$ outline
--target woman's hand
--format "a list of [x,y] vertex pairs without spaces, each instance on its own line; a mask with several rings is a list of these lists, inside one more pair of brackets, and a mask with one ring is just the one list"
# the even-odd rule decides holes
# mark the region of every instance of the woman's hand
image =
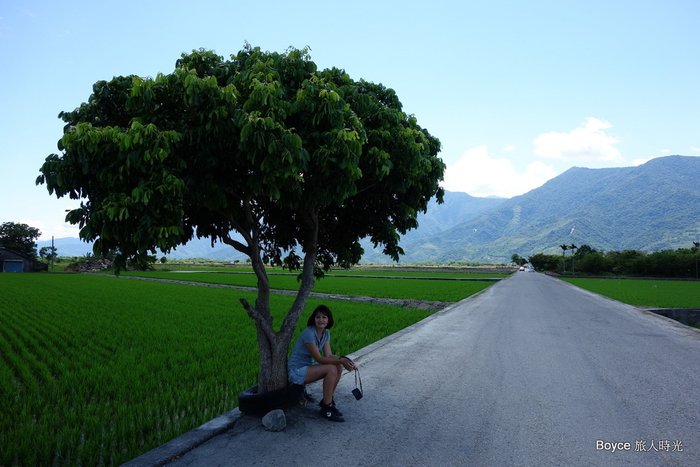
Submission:
[[349,371],[352,371],[356,369],[356,365],[355,364],[352,360],[345,356],[341,356],[343,357],[340,357],[340,361],[344,368]]

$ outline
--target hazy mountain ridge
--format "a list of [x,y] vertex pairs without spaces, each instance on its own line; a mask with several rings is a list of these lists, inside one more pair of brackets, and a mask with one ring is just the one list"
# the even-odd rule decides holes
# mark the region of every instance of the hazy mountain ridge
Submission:
[[[669,156],[652,160],[638,167],[603,169],[573,168],[528,193],[513,198],[469,221],[461,223],[441,233],[438,241],[442,246],[442,254],[435,258],[435,262],[470,261],[508,262],[513,252],[525,256],[540,252],[561,253],[560,244],[588,244],[597,249],[608,250],[634,249],[648,251],[690,246],[700,233],[700,157]],[[413,255],[422,249],[419,243],[407,244],[405,262],[411,262]]]
[[[400,262],[409,263],[464,261],[509,262],[513,253],[525,256],[540,252],[561,253],[560,244],[587,244],[599,250],[616,250],[633,249],[649,251],[690,246],[700,235],[700,157],[671,156],[654,159],[638,167],[596,169],[572,168],[528,193],[508,199],[480,198],[457,192],[446,192],[443,205],[431,200],[427,213],[419,215],[419,228],[406,234],[400,242],[406,253]],[[212,249],[208,239],[196,239],[170,253],[169,258],[204,258],[228,260],[243,259],[243,255],[226,245],[218,244]],[[73,238],[56,240],[59,256],[81,256],[91,250],[91,246]],[[373,247],[368,240],[362,241],[365,252],[362,263],[387,263],[391,260]],[[39,247],[51,244],[39,241]]]

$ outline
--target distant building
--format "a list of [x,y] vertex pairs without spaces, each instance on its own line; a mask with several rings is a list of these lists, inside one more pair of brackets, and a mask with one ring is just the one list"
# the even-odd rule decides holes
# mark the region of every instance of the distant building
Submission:
[[48,271],[48,265],[44,264],[29,256],[0,246],[0,272],[29,272]]

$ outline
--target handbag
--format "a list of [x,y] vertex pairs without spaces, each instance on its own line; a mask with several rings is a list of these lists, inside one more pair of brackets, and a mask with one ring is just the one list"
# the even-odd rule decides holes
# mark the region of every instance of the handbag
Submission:
[[[358,369],[356,367],[355,372],[355,387],[352,391],[352,393],[356,400],[359,400],[363,398],[363,394],[362,383],[360,373]],[[359,381],[359,388],[358,385],[358,379]]]

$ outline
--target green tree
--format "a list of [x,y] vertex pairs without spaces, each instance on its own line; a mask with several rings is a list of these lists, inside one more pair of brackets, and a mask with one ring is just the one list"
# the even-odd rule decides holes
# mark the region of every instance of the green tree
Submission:
[[592,253],[596,253],[597,251],[589,245],[585,244],[581,245],[583,246],[577,248],[576,252],[573,254],[577,257],[582,257]]
[[0,246],[4,247],[33,258],[37,256],[36,249],[36,241],[41,234],[38,229],[22,223],[6,222],[0,225]]
[[533,255],[528,258],[529,263],[538,271],[555,271],[557,268],[561,260],[555,255],[547,255],[542,253],[538,253]]
[[[82,200],[80,207],[67,214],[67,221],[80,226],[80,238],[94,241],[95,254],[116,250],[115,267],[122,268],[128,259],[141,258],[160,250],[166,253],[196,236],[224,243],[247,255],[258,278],[256,303],[241,302],[256,326],[260,362],[259,391],[275,390],[287,385],[286,359],[291,337],[316,277],[335,264],[345,267],[358,263],[363,253],[359,240],[366,237],[396,261],[403,252],[399,244],[400,235],[417,226],[417,213],[425,211],[433,195],[441,202],[444,192],[439,186],[445,165],[437,156],[441,143],[404,111],[394,91],[379,84],[354,80],[340,69],[318,70],[306,51],[292,48],[283,53],[266,52],[248,45],[228,61],[205,49],[182,55],[173,72],[152,79],[124,76],[96,83],[88,101],[73,111],[59,114],[66,123],[57,154],[48,155],[38,179],[53,194]],[[301,270],[299,292],[280,326],[273,327],[266,263]]]
[[613,251],[607,253],[606,255],[611,261],[613,265],[612,272],[619,275],[629,275],[644,274],[646,259],[646,254],[643,252],[635,250],[625,250],[621,252]]
[[575,256],[576,250],[578,247],[574,244],[572,243],[568,248],[572,251],[571,262],[571,269],[572,273],[575,273]]
[[577,264],[578,271],[593,274],[600,274],[612,272],[612,263],[608,257],[596,251],[593,251],[579,257]]
[[513,254],[511,257],[511,262],[512,262],[518,266],[522,266],[528,263],[527,259],[524,258],[517,254]]
[[559,246],[562,250],[562,269],[565,274],[566,270],[566,262],[565,255],[566,251],[571,247],[567,246],[569,245],[563,244]]
[[56,259],[57,255],[57,248],[52,246],[42,247],[39,251],[39,256],[47,262],[47,263],[52,264],[55,259]]

